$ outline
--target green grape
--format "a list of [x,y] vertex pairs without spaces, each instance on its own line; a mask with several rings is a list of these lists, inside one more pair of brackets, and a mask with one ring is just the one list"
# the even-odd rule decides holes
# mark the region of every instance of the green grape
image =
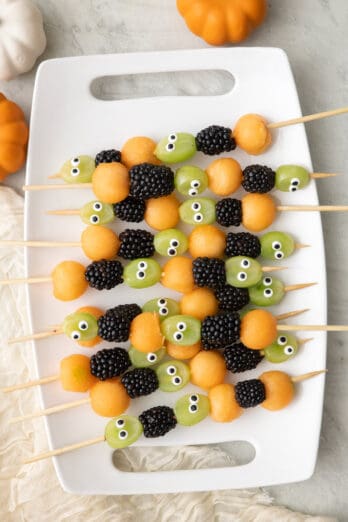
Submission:
[[282,165],[276,170],[275,181],[275,187],[281,191],[290,192],[294,192],[307,186],[310,180],[310,176],[308,170],[300,166],[294,165]]
[[146,258],[141,258],[131,261],[124,269],[123,275],[125,284],[133,288],[144,288],[152,286],[159,282],[161,275],[161,268],[158,262],[152,259]]
[[105,428],[105,439],[109,446],[114,449],[122,449],[136,442],[143,432],[143,427],[137,417],[126,415],[121,415],[114,418],[108,422]]
[[266,306],[271,306],[279,304],[283,298],[285,294],[284,285],[282,281],[276,278],[268,276],[264,276],[258,284],[249,288],[249,292],[250,302],[254,305],[263,307]]
[[89,225],[102,225],[110,223],[115,220],[115,216],[112,205],[108,204],[98,201],[91,201],[83,206],[80,211],[80,216],[83,222]]
[[210,402],[207,396],[200,394],[193,393],[191,394],[187,394],[180,398],[175,404],[174,409],[175,415],[179,424],[185,426],[192,426],[200,422],[207,417],[210,411]]
[[282,232],[276,231],[272,231],[274,232],[269,232],[260,237],[261,249],[261,256],[267,259],[274,260],[272,259],[280,260],[284,258],[289,257],[294,251],[295,247],[295,243],[293,239],[289,234]]
[[65,317],[62,327],[65,334],[72,339],[76,341],[87,341],[92,339],[96,337],[98,333],[98,327],[97,320],[94,316],[89,313],[85,312],[76,312]]
[[158,378],[159,384],[159,389],[165,392],[174,392],[179,390],[186,386],[190,379],[190,371],[188,365],[180,361],[167,361],[160,364],[155,370]]
[[61,175],[65,182],[70,183],[88,183],[92,181],[92,176],[95,169],[95,161],[92,157],[85,155],[80,155],[82,156],[77,156],[65,162],[59,171]]
[[160,140],[155,149],[154,153],[156,157],[165,163],[177,163],[188,160],[195,155],[197,151],[196,146],[195,138],[192,134],[184,133],[171,133],[170,135]]
[[157,312],[161,321],[171,316],[180,314],[180,305],[175,300],[168,298],[163,297],[159,297],[149,301],[144,304],[142,308],[143,312]]
[[229,285],[239,288],[247,288],[256,285],[260,280],[262,276],[262,268],[260,264],[254,259],[249,257],[241,256],[236,256],[228,259],[225,264],[226,270],[226,278]]
[[167,341],[180,346],[188,346],[197,343],[201,337],[201,321],[188,315],[175,315],[164,320],[161,324],[161,331]]
[[177,170],[175,176],[174,182],[176,188],[178,192],[186,196],[194,197],[206,190],[208,186],[208,177],[205,171],[197,167],[193,166],[185,165]]
[[291,334],[287,333],[282,333],[272,344],[268,346],[263,350],[265,358],[270,362],[275,363],[281,363],[286,361],[290,359],[296,355],[298,351],[298,342],[295,336]]
[[216,220],[216,212],[215,208],[216,204],[215,201],[209,198],[197,198],[187,200],[180,205],[179,210],[180,217],[182,221],[188,224],[192,225],[207,224],[213,224]]
[[188,247],[188,240],[185,234],[181,231],[177,229],[172,228],[156,233],[154,239],[154,244],[156,252],[163,256],[173,257],[177,255],[181,255],[187,251]]
[[144,353],[137,350],[132,346],[131,346],[128,352],[132,365],[137,368],[143,368],[151,366],[157,363],[162,360],[166,353],[165,347],[160,348],[157,352]]

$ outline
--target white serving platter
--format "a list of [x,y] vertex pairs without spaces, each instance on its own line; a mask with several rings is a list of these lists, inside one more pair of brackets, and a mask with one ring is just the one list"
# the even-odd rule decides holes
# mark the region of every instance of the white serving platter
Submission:
[[[233,48],[91,56],[51,60],[41,64],[36,79],[33,102],[27,170],[27,184],[47,183],[47,175],[54,174],[65,160],[79,154],[94,155],[102,149],[119,148],[132,135],[145,135],[157,140],[173,131],[197,132],[208,125],[217,124],[233,127],[238,117],[245,113],[258,112],[273,122],[302,115],[288,58],[280,48]],[[192,428],[178,427],[161,439],[139,439],[137,446],[173,446],[248,440],[255,448],[255,459],[246,465],[227,468],[145,472],[124,472],[114,468],[111,450],[105,442],[54,458],[55,468],[64,490],[80,494],[135,494],[251,487],[303,480],[311,477],[315,465],[320,431],[325,377],[321,376],[297,386],[297,399],[286,409],[275,414],[260,408],[249,409],[234,423],[219,424],[207,419]],[[282,263],[289,268],[279,276],[287,283],[318,281],[317,286],[288,294],[276,309],[277,313],[310,307],[308,313],[287,322],[307,324],[326,324],[326,274],[320,213],[291,213],[280,214],[272,228],[292,233],[298,242],[311,244],[311,248],[302,249]],[[236,84],[229,93],[218,96],[178,96],[102,101],[92,97],[90,84],[97,77],[143,73],[193,70],[225,70],[233,75]],[[79,208],[94,197],[89,189],[33,192],[26,194],[26,239],[77,241],[84,226],[77,216],[59,217],[44,215],[48,209]],[[106,308],[127,302],[143,303],[152,297],[176,295],[159,286],[135,292],[124,285],[108,292],[89,291],[77,301],[65,303],[53,299],[49,283],[28,286],[32,332],[36,332],[58,323],[80,306],[89,304]],[[94,414],[89,405],[47,417],[46,424],[50,448],[56,448],[102,435],[107,420]],[[295,163],[312,169],[304,126],[298,125],[274,132],[274,144],[265,154],[255,159],[236,149],[232,154],[243,166],[253,163],[266,164],[274,168],[284,163]],[[271,369],[281,369],[293,375],[324,368],[326,359],[326,333],[314,331],[312,342],[303,347],[295,358],[281,366],[262,362],[255,371],[239,375],[239,381]],[[34,343],[38,377],[56,374],[61,358],[72,353],[91,354],[102,347],[113,346],[105,343],[92,350],[81,349],[63,335]],[[33,249],[27,249],[27,274],[31,276],[48,275],[56,264],[65,259],[74,259],[89,264],[80,249]],[[195,388],[190,387],[172,394],[157,393],[132,402],[130,413],[136,414],[153,405],[173,405],[179,396]],[[58,382],[41,387],[41,404],[47,407],[75,400],[85,395],[64,392]],[[306,189],[295,193],[273,193],[282,204],[318,204],[315,182],[311,182]],[[204,167],[212,160],[198,153],[193,163]],[[125,223],[116,222],[112,227],[118,232],[125,228]]]

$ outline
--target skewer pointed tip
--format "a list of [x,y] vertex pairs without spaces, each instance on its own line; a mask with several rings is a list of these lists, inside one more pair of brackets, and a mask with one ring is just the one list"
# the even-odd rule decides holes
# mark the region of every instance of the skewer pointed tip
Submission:
[[299,249],[311,247],[311,245],[307,244],[303,244],[297,243],[299,244],[295,244],[295,249]]
[[288,285],[284,287],[284,291],[287,292],[302,289],[310,287],[319,284],[316,282],[312,282],[310,283],[304,283],[298,284]]
[[300,339],[298,340],[298,344],[301,346],[313,340],[315,338],[311,337],[313,338]]
[[306,312],[310,310],[309,308],[304,308],[306,309],[302,309],[289,312],[285,313],[276,316],[274,317],[278,320],[282,320],[299,315]]
[[328,371],[327,369],[322,369],[324,370],[321,370],[309,372],[308,373],[297,376],[290,377],[293,383],[301,382],[305,380],[309,379],[315,376],[325,373],[329,372]]

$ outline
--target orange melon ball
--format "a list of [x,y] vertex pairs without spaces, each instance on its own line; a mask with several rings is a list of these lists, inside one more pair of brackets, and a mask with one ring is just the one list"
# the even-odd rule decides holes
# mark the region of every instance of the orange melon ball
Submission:
[[205,389],[209,389],[219,384],[223,383],[226,373],[226,368],[224,359],[222,355],[216,351],[206,351],[202,350],[189,362],[191,377],[191,383]]
[[258,309],[248,312],[241,320],[240,339],[243,344],[250,349],[261,350],[272,344],[277,335],[277,323],[275,318],[269,311]]
[[92,177],[92,188],[97,199],[105,203],[114,204],[112,203],[117,203],[125,199],[129,194],[129,188],[130,182],[127,168],[120,163],[114,162],[110,163],[100,163],[95,170]]
[[93,261],[99,261],[103,259],[114,259],[116,256],[120,247],[120,240],[113,230],[103,226],[96,226],[90,225],[85,228],[81,236],[81,246],[86,256]]
[[121,160],[124,165],[128,168],[143,163],[149,163],[157,165],[161,163],[158,159],[154,154],[155,149],[157,144],[150,138],[141,136],[128,139],[123,146],[121,153]]
[[134,318],[131,324],[129,339],[134,348],[141,352],[146,353],[154,352],[158,350],[163,346],[164,338],[161,332],[159,317],[157,313],[151,312],[143,312]]
[[97,381],[96,377],[93,376],[90,371],[90,358],[86,356],[78,354],[74,354],[62,359],[60,363],[60,380],[62,388],[66,391],[77,392],[87,392]]
[[85,278],[85,267],[80,263],[73,261],[65,261],[58,264],[51,273],[53,288],[53,294],[55,298],[64,301],[68,301],[76,299],[82,295],[88,289],[88,284]]
[[275,203],[271,196],[267,194],[250,193],[242,198],[242,225],[248,230],[252,232],[259,232],[269,227],[274,222],[276,215],[276,211],[277,211]]
[[171,195],[165,196],[158,198],[151,198],[146,203],[146,209],[144,219],[149,226],[157,230],[164,230],[175,227],[178,223],[180,219],[179,210],[180,203],[172,193]]
[[193,258],[200,257],[223,257],[226,246],[226,237],[224,232],[212,225],[201,225],[195,228],[189,235],[189,252]]
[[192,345],[186,346],[182,346],[171,343],[167,341],[166,346],[167,354],[171,357],[175,359],[184,360],[190,359],[196,355],[201,349],[201,343],[200,341]]
[[96,414],[106,417],[114,417],[120,415],[126,411],[130,404],[131,400],[119,378],[115,378],[103,381],[98,381],[90,390],[91,407]]
[[229,422],[234,420],[242,415],[243,409],[240,407],[235,398],[235,390],[233,385],[228,383],[224,383],[213,387],[209,391],[208,395],[210,402],[210,414],[214,421],[219,422]]
[[237,144],[239,147],[249,154],[254,155],[262,154],[272,144],[272,136],[270,130],[268,129],[266,120],[261,116],[257,114],[246,114],[237,121],[233,134]]
[[286,373],[279,371],[269,371],[263,373],[259,378],[265,386],[265,391],[266,399],[261,405],[263,408],[274,411],[282,409],[292,402],[295,392],[293,383],[290,377]]
[[196,288],[191,292],[184,295],[180,301],[180,305],[181,313],[185,315],[189,315],[194,317],[202,321],[209,315],[215,315],[218,310],[218,302],[214,294],[210,289],[206,288]]
[[[96,318],[97,319],[102,316],[104,312],[98,308],[94,307],[86,306],[87,307],[82,307],[77,310],[77,313],[81,312],[85,312],[90,314]],[[96,336],[96,337],[87,341],[77,341],[79,345],[85,347],[90,348],[88,347],[93,347],[103,341],[102,340],[99,336]]]
[[177,256],[167,261],[162,268],[161,284],[166,287],[181,293],[188,293],[193,291],[194,287],[194,282],[192,270],[192,260],[182,256]]
[[206,170],[208,177],[208,185],[210,190],[215,194],[221,196],[227,196],[232,194],[240,188],[242,181],[242,170],[240,164],[232,158],[221,158],[213,161]]

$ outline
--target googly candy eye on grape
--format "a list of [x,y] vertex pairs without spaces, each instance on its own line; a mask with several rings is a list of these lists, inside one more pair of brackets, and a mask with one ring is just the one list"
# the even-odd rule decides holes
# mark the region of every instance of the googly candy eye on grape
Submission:
[[80,156],[76,156],[66,161],[62,166],[59,172],[60,176],[68,183],[87,183],[91,182],[93,173],[95,169],[95,163],[94,158],[86,155],[82,155]]
[[186,223],[191,225],[210,224],[214,223],[216,219],[216,215],[215,208],[216,204],[215,201],[209,198],[193,198],[186,201],[180,205],[179,210],[180,217],[182,221]]
[[115,220],[115,216],[112,205],[100,202],[96,200],[88,203],[83,206],[80,211],[80,216],[83,222],[89,225],[102,225],[110,223]]
[[131,346],[128,353],[131,361],[132,365],[137,368],[145,368],[159,363],[164,357],[166,354],[166,350],[164,346],[155,352],[144,353],[137,350],[132,346]]
[[282,165],[276,170],[275,181],[275,187],[279,190],[286,192],[294,192],[301,189],[305,188],[309,183],[310,179],[310,175],[307,169],[300,166],[294,165]]
[[87,341],[92,339],[96,337],[98,333],[98,328],[97,319],[92,315],[88,313],[84,312],[77,312],[67,316],[63,322],[62,328],[65,334],[72,339],[76,341]]
[[122,449],[136,442],[143,432],[143,427],[137,417],[126,415],[121,415],[121,416],[114,418],[107,423],[105,430],[105,439],[109,446],[114,449]]
[[195,344],[200,340],[201,334],[201,321],[189,315],[175,315],[164,320],[161,324],[161,331],[167,341],[176,345],[187,346]]
[[185,165],[177,170],[174,179],[175,187],[182,195],[190,197],[194,197],[203,192],[208,186],[208,177],[205,171],[197,167],[193,166]]
[[123,276],[125,284],[133,288],[145,288],[153,285],[159,282],[161,275],[161,268],[158,262],[152,259],[146,258],[139,258],[141,259],[136,259],[127,264],[124,269]]
[[178,315],[180,312],[180,308],[179,304],[174,300],[169,298],[159,297],[160,298],[155,298],[145,303],[142,308],[143,312],[157,312],[161,321],[173,315]]
[[197,150],[196,147],[195,137],[191,134],[178,132],[180,133],[173,132],[160,140],[155,149],[154,153],[157,158],[163,162],[169,164],[182,162],[187,160],[194,156]]
[[156,252],[163,256],[170,257],[174,257],[178,255],[185,253],[188,247],[188,240],[185,234],[181,231],[177,229],[172,228],[156,233],[154,239],[154,244]]
[[259,282],[262,276],[262,267],[255,259],[247,257],[240,256],[236,256],[227,260],[225,264],[226,270],[226,278],[229,285],[234,286],[238,288],[245,288],[253,286]]
[[274,342],[265,348],[264,347],[263,353],[265,357],[269,362],[276,363],[281,363],[286,361],[290,359],[296,355],[299,348],[298,341],[295,336],[289,333],[285,332],[279,335]]
[[294,252],[295,248],[295,242],[293,238],[288,234],[283,232],[277,231],[273,231],[264,234],[260,237],[261,247],[261,256],[266,259],[275,260],[280,260],[288,257]]
[[155,370],[158,378],[159,384],[159,390],[166,392],[173,392],[177,391],[181,389],[189,383],[190,377],[190,373],[188,365],[187,365],[181,361],[176,360],[174,361],[172,360],[161,363]]
[[[210,402],[207,396],[200,394],[186,394],[178,400],[175,404],[174,409],[177,420],[180,425],[187,426],[192,426],[200,422],[206,418],[209,414],[210,408]],[[191,400],[194,398],[196,400]]]
[[249,288],[249,295],[251,303],[257,306],[272,306],[280,303],[283,298],[285,294],[285,286],[282,281],[272,276],[264,276],[259,283]]

